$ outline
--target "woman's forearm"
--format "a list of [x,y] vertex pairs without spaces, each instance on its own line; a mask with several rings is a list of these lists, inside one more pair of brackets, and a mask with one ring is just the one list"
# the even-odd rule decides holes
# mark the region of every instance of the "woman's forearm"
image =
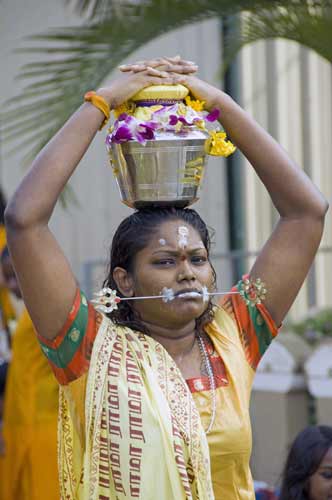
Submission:
[[295,163],[291,161],[286,153],[278,143],[238,105],[226,94],[221,92],[216,103],[221,111],[221,122],[230,138],[242,152],[252,165],[267,189],[275,206],[282,217],[295,217],[307,215],[322,217],[327,209],[327,204],[323,196],[307,176]]
[[104,119],[104,114],[90,103],[84,103],[51,140],[40,152],[34,161],[31,168],[22,181],[11,199],[6,211],[6,224],[10,226],[25,228],[35,225],[47,223],[59,196],[86,151]]
[[[24,228],[47,223],[51,215],[56,202],[65,185],[80,161],[105,118],[102,111],[89,102],[84,103],[47,145],[42,150],[34,161],[32,167],[21,183],[11,199],[6,212],[6,222],[7,228],[19,227]],[[149,70],[136,73],[130,72],[113,81],[110,86],[101,88],[97,91],[98,95],[104,98],[112,110],[125,102],[143,88],[150,85],[171,84],[175,83],[175,77],[167,72],[160,72],[154,69],[152,75]]]

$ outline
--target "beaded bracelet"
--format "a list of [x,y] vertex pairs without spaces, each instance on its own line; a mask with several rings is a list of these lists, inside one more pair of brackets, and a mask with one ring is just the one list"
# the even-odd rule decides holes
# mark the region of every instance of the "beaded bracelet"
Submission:
[[84,96],[84,101],[89,102],[101,111],[105,116],[105,118],[99,129],[100,130],[106,125],[110,117],[110,107],[106,100],[102,96],[98,95],[95,91],[88,91]]
[[246,304],[253,307],[257,305],[262,303],[262,302],[266,297],[267,291],[264,283],[260,278],[256,278],[255,280],[247,275],[244,275],[238,284],[238,288],[240,295]]

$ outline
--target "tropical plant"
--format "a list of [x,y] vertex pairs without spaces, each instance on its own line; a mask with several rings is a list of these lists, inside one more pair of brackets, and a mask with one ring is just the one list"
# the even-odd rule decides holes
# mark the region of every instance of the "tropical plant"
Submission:
[[228,62],[242,46],[262,38],[281,37],[296,41],[315,50],[327,60],[332,62],[332,29],[331,0],[142,0],[74,0],[74,8],[82,17],[82,26],[52,29],[46,33],[32,36],[27,40],[32,45],[21,50],[31,57],[38,54],[39,62],[30,62],[23,66],[18,77],[27,83],[21,95],[16,96],[1,115],[3,140],[15,140],[15,147],[26,151],[25,160],[31,160],[80,104],[84,93],[91,88],[98,88],[110,72],[125,58],[135,50],[161,34],[182,26],[202,20],[216,17],[224,19],[228,16],[244,12],[241,32],[236,39],[228,38],[226,57]]
[[326,308],[326,309],[311,311],[309,313],[304,319],[289,326],[291,330],[305,338],[309,343],[315,344],[322,338],[332,338],[332,308]]

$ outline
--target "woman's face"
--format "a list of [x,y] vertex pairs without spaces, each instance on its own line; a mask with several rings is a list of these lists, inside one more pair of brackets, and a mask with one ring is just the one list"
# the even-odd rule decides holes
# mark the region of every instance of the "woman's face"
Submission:
[[310,500],[332,500],[332,446],[325,455],[318,468],[316,472],[310,477],[309,484],[309,496]]
[[202,291],[203,287],[207,287],[210,291],[213,284],[213,275],[211,266],[208,260],[207,251],[197,231],[192,227],[181,220],[164,222],[155,232],[148,245],[136,255],[133,274],[133,292],[135,296],[160,295],[165,288],[172,289],[175,295],[175,299],[167,302],[159,299],[135,301],[134,306],[139,313],[143,321],[167,328],[180,328],[197,318],[205,311],[207,304],[201,297],[191,298],[182,298],[176,295],[183,291]]

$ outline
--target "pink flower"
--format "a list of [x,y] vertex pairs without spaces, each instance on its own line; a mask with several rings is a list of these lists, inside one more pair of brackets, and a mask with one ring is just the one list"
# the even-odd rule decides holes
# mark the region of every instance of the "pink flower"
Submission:
[[179,119],[178,118],[176,115],[170,115],[169,120],[169,125],[174,126],[177,124]]
[[204,118],[208,121],[211,122],[215,121],[219,118],[220,112],[220,110],[216,108],[215,108]]
[[154,131],[158,126],[159,125],[155,122],[149,122],[145,123],[140,123],[137,127],[135,133],[135,139],[141,144],[145,144],[147,140],[153,140],[155,137]]
[[111,138],[111,142],[116,143],[121,143],[126,142],[133,139],[133,135],[128,126],[124,125],[120,126],[119,126],[112,136]]

